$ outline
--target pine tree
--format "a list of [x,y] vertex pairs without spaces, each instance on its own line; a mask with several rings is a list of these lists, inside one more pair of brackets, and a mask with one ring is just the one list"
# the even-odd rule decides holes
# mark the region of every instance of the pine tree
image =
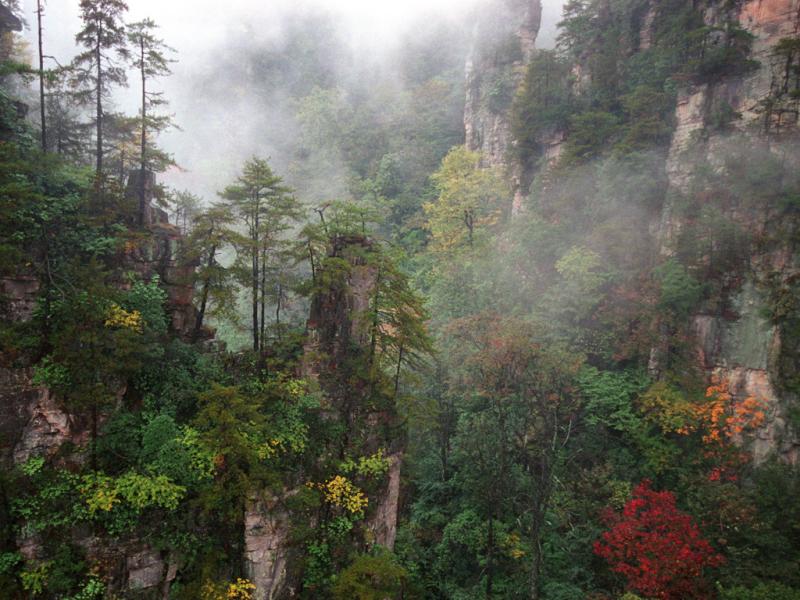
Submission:
[[80,8],[83,27],[76,36],[76,42],[86,49],[74,59],[75,73],[75,83],[79,89],[77,97],[81,104],[88,105],[93,104],[95,113],[96,147],[95,154],[96,174],[99,179],[103,174],[103,164],[104,150],[103,141],[104,107],[108,100],[112,87],[116,85],[127,86],[126,72],[123,64],[129,55],[122,17],[128,9],[127,4],[121,0],[81,0]]
[[217,316],[224,314],[232,316],[235,310],[236,300],[232,277],[232,270],[221,263],[220,258],[223,252],[232,245],[237,238],[237,234],[231,229],[235,217],[228,206],[216,204],[198,213],[194,220],[192,230],[186,241],[186,260],[198,265],[195,274],[195,282],[199,290],[199,307],[192,335],[195,340],[199,339],[207,313]]
[[[237,263],[240,279],[251,291],[253,349],[257,352],[264,350],[266,326],[266,307],[270,299],[268,291],[273,283],[282,263],[290,256],[292,248],[285,235],[292,222],[300,219],[302,212],[301,207],[291,190],[283,184],[282,178],[274,174],[267,161],[256,156],[245,163],[242,173],[235,184],[227,187],[221,195],[231,208],[245,223],[246,231],[237,244]],[[277,282],[275,302],[280,306],[282,290]]]
[[46,92],[45,97],[46,111],[48,122],[46,147],[51,151],[77,164],[83,164],[89,160],[89,150],[92,125],[81,121],[78,103],[71,85],[74,72],[72,67],[68,66],[47,70],[45,80]]
[[[133,50],[133,66],[138,70],[141,80],[141,102],[139,119],[140,133],[139,167],[143,174],[146,170],[163,170],[165,154],[149,151],[148,132],[156,134],[172,125],[170,116],[154,114],[154,110],[166,103],[161,92],[155,92],[148,89],[148,84],[152,79],[172,74],[168,64],[173,61],[167,57],[167,53],[175,51],[154,35],[157,25],[152,19],[147,19],[128,25],[128,38]],[[139,200],[139,226],[144,225],[145,207],[145,179],[142,175],[140,179]],[[173,161],[167,157],[167,162]]]
[[43,41],[43,34],[44,0],[37,0],[37,7],[36,11],[37,19],[37,30],[39,73],[40,116],[41,122],[41,144],[43,152],[47,151],[46,105],[45,96],[45,77],[44,64]]

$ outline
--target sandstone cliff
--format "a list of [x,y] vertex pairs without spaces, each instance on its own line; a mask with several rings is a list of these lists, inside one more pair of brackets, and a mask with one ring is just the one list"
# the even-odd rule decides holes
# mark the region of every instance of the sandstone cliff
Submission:
[[514,211],[520,208],[525,191],[526,174],[510,154],[514,143],[511,131],[509,115],[512,100],[524,76],[525,68],[533,55],[542,15],[541,0],[499,0],[484,6],[479,13],[473,36],[472,47],[466,63],[466,93],[464,119],[466,145],[471,150],[481,152],[486,165],[503,169],[508,175],[514,194]]
[[[795,169],[800,169],[800,156],[797,152],[799,98],[789,93],[787,57],[774,51],[782,39],[797,38],[800,33],[800,3],[796,0],[750,0],[735,5],[733,19],[754,36],[751,56],[759,65],[750,73],[726,78],[718,83],[687,87],[680,91],[675,117],[675,130],[669,150],[666,169],[673,192],[667,197],[674,201],[690,185],[692,171],[699,156],[715,165],[728,144],[748,144],[754,157],[770,152]],[[762,284],[772,272],[785,282],[795,280],[800,272],[800,257],[789,244],[771,244],[753,252],[744,274],[744,280],[729,299],[733,316],[716,313],[697,314],[693,319],[700,366],[707,372],[727,382],[736,398],[756,397],[765,400],[767,407],[767,421],[757,433],[753,449],[755,459],[759,462],[775,451],[786,461],[796,464],[800,456],[800,439],[789,423],[788,413],[799,400],[781,381],[781,356],[794,350],[786,347],[779,328],[769,323],[762,315],[766,299]],[[772,208],[764,206],[760,210],[731,215],[747,230],[764,234],[781,227]],[[663,213],[659,234],[663,244],[675,236],[682,222],[673,216],[674,208],[668,200]],[[709,127],[712,116],[721,106],[739,115],[726,131]],[[705,12],[706,23],[717,25],[729,5],[710,2]],[[796,354],[788,361],[796,363]]]

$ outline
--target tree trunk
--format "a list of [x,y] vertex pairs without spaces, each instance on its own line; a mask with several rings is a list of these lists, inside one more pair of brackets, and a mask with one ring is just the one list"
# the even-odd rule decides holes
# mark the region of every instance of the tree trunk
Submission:
[[97,402],[95,399],[92,404],[91,413],[91,467],[93,471],[97,471],[97,448],[96,448],[98,436],[98,411]]
[[279,280],[278,284],[278,288],[276,308],[276,335],[280,341],[281,336],[280,331],[280,316],[282,305],[282,297],[283,289],[282,284]]
[[145,190],[146,152],[146,79],[144,61],[144,35],[140,40],[140,46],[142,94],[141,100],[142,104],[142,109],[140,151],[140,172],[139,207],[139,226],[144,228],[145,222],[146,203]]
[[315,287],[316,283],[316,266],[315,264],[313,248],[310,241],[308,243],[309,257],[312,274],[312,283]]
[[258,206],[256,202],[256,209],[253,222],[254,224],[251,234],[252,252],[252,266],[253,270],[252,277],[252,316],[253,338],[253,351],[258,352],[260,347],[259,344],[258,301],[259,281],[259,256],[258,233],[259,225]]
[[486,598],[489,599],[493,596],[494,554],[494,536],[493,515],[490,515],[489,524],[487,546],[487,568],[486,591]]
[[401,371],[402,363],[404,356],[404,347],[401,343],[399,351],[397,366],[394,381],[394,399],[396,400],[398,395],[399,387],[399,382]]
[[[203,283],[203,288],[201,294],[201,301],[199,311],[197,316],[192,338],[195,342],[198,338],[203,326],[205,311],[206,313],[210,284],[210,275],[207,275]],[[210,270],[213,266],[215,259],[216,245],[211,246],[207,268]]]
[[371,377],[373,371],[376,352],[377,341],[377,337],[379,326],[379,297],[381,281],[381,272],[379,267],[376,277],[372,319],[370,334],[370,353],[369,362]]
[[47,139],[46,118],[45,95],[44,72],[43,37],[42,19],[43,15],[41,0],[37,0],[38,43],[39,65],[40,119],[41,117],[41,144],[43,153],[47,151]]
[[266,287],[267,283],[266,278],[267,273],[266,272],[266,248],[263,248],[261,256],[261,271],[260,294],[260,350],[263,352],[265,348],[266,326]]
[[544,506],[542,505],[534,509],[533,522],[531,536],[531,543],[532,561],[529,582],[529,596],[530,600],[539,600],[540,596],[539,590],[542,558],[542,547],[541,543],[542,527],[544,516]]
[[102,91],[103,87],[102,72],[102,56],[100,42],[102,34],[102,23],[98,20],[97,25],[98,29],[97,42],[95,49],[95,56],[97,73],[96,90],[96,173],[98,178],[102,175],[103,163],[103,149],[102,118],[103,114],[102,107]]

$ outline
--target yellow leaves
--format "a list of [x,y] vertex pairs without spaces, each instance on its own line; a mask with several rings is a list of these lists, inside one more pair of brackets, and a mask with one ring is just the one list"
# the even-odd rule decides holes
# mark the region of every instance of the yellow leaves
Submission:
[[136,310],[130,312],[125,310],[115,303],[109,309],[104,325],[110,328],[119,328],[128,329],[139,333],[143,333],[143,319],[140,311]]
[[250,580],[238,578],[235,582],[227,584],[217,584],[210,582],[206,582],[201,589],[201,600],[252,600],[256,587]]
[[365,477],[378,477],[382,476],[389,470],[390,464],[389,459],[384,456],[384,451],[381,447],[375,454],[367,457],[360,457],[357,462],[350,458],[346,460],[340,465],[340,469],[344,472],[350,474],[355,473],[360,476]]
[[257,450],[257,454],[260,460],[266,460],[274,457],[286,451],[283,441],[275,438],[273,438],[260,445]]
[[467,243],[472,244],[474,236],[479,230],[490,228],[498,223],[502,215],[501,201],[510,194],[501,177],[494,170],[481,168],[480,164],[481,158],[478,153],[472,152],[462,145],[453,148],[443,160],[439,169],[432,177],[439,193],[437,200],[423,205],[435,246],[439,251],[449,251]]
[[248,580],[238,578],[235,583],[229,584],[226,596],[229,600],[250,600],[252,597],[252,592],[257,588],[254,584]]
[[693,427],[696,421],[696,413],[693,405],[683,394],[662,381],[651,386],[639,400],[639,404],[647,419],[657,424],[666,433],[678,433],[686,436]]
[[121,502],[118,490],[114,482],[110,477],[95,474],[84,476],[79,491],[85,499],[90,515],[95,515],[98,511],[109,512],[113,509],[115,505]]
[[520,560],[526,556],[526,552],[522,548],[520,535],[514,532],[513,532],[505,536],[505,538],[502,542],[502,546],[507,556],[515,560]]
[[330,504],[344,509],[352,514],[360,513],[368,506],[368,499],[361,489],[353,484],[344,476],[338,475],[325,482],[319,484],[307,483],[307,487],[319,489],[323,493],[325,501]]
[[83,476],[79,490],[87,505],[89,513],[92,517],[98,512],[110,512],[117,505],[124,501],[138,512],[150,507],[158,506],[172,510],[176,509],[180,501],[185,495],[185,488],[173,483],[166,477],[162,475],[151,477],[129,472],[117,478],[113,478],[101,473],[93,473]]

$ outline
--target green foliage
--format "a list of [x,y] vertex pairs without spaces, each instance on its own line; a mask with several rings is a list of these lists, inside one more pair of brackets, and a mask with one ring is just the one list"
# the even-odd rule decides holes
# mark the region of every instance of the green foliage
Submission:
[[486,90],[485,95],[488,109],[492,112],[499,114],[508,109],[512,101],[514,95],[515,87],[514,75],[512,67],[506,67],[495,72],[491,80],[486,83]]
[[552,51],[539,50],[528,65],[525,79],[514,100],[511,112],[511,126],[517,145],[516,149],[523,163],[527,163],[541,154],[543,144],[548,136],[566,128],[570,114],[574,110],[568,62]]
[[388,459],[384,457],[384,453],[383,449],[379,449],[376,453],[370,456],[362,456],[356,461],[351,458],[346,459],[340,466],[341,471],[345,473],[353,473],[363,477],[379,477],[384,475],[388,471],[390,464]]
[[360,555],[346,568],[339,574],[333,589],[333,598],[337,600],[375,600],[398,599],[403,597],[404,585],[407,575],[406,571],[399,565],[391,554],[385,553],[373,556],[369,555]]
[[696,307],[704,292],[704,286],[688,273],[686,268],[674,259],[669,259],[657,268],[654,273],[660,284],[660,306],[677,317],[686,317],[692,309]]
[[721,600],[796,600],[800,599],[800,590],[786,586],[780,583],[774,582],[772,583],[761,583],[752,588],[747,588],[743,586],[738,586],[727,588],[720,588],[719,592]]
[[599,111],[592,111],[579,114],[571,118],[568,127],[569,132],[565,149],[564,160],[568,162],[581,162],[597,157],[609,149],[613,138],[618,134],[619,122],[618,117],[611,113]]
[[22,555],[18,552],[3,552],[0,556],[0,575],[6,575],[14,571],[17,566],[23,561]]
[[152,507],[159,507],[174,511],[185,494],[186,489],[173,483],[165,475],[147,476],[133,472],[129,472],[117,478],[113,478],[100,473],[93,473],[85,475],[81,478],[80,491],[85,500],[90,516],[94,516],[98,511],[110,512],[116,505],[124,503],[137,512]]
[[81,588],[76,594],[66,597],[65,600],[98,600],[103,597],[106,590],[106,587],[103,582],[95,577],[91,577]]
[[31,568],[25,570],[20,573],[20,577],[22,581],[23,588],[34,597],[43,593],[47,583],[49,567],[49,563],[42,563]]
[[586,366],[579,372],[578,383],[582,393],[586,398],[586,423],[593,425],[601,424],[624,434],[635,435],[642,429],[642,422],[633,405],[633,399],[646,389],[650,379],[641,371],[615,372],[602,372],[593,367]]
[[167,331],[167,318],[165,308],[167,297],[166,291],[161,287],[159,278],[156,274],[150,282],[146,283],[140,280],[135,281],[130,289],[122,300],[124,308],[130,311],[137,311],[141,314],[148,331],[156,335],[164,335]]

